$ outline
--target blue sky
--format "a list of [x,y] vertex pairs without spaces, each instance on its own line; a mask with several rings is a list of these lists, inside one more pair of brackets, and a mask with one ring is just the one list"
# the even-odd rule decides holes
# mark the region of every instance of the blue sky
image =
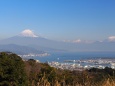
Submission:
[[55,40],[74,40],[78,39],[85,40],[102,40],[106,39],[110,36],[115,36],[115,0],[0,0],[0,39],[11,37],[16,35],[26,29],[30,29],[34,31],[35,33],[47,38]]

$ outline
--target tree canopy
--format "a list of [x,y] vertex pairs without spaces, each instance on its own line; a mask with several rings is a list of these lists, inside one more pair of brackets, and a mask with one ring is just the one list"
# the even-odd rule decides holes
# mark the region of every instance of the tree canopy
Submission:
[[27,76],[26,78],[25,67],[24,63],[21,58],[21,57],[18,56],[18,55],[11,53],[1,52],[0,55],[0,86],[2,85],[3,86],[26,86],[26,83],[27,79],[26,81]]

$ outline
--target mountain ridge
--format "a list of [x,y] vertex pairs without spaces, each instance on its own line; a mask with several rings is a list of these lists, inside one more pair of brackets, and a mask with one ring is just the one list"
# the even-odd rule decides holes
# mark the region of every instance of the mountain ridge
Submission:
[[115,42],[113,41],[114,37],[111,38],[113,40],[111,41],[109,40],[110,38],[105,40],[103,41],[97,41],[89,43],[85,42],[86,41],[82,42],[80,39],[78,43],[78,39],[77,42],[69,42],[57,41],[44,38],[40,36],[38,36],[35,34],[30,30],[26,30],[22,31],[23,34],[11,37],[6,39],[0,40],[0,44],[4,45],[3,44],[9,45],[7,44],[15,44],[21,46],[28,46],[32,47],[36,49],[40,49],[39,48],[44,51],[77,51],[75,52],[84,51],[82,52],[87,51],[85,52],[90,51],[115,51]]
[[31,55],[36,56],[46,56],[49,54],[43,51],[39,50],[38,50],[34,48],[26,46],[22,46],[14,44],[9,44],[7,45],[0,45],[0,52],[4,52],[2,51],[6,52],[7,51],[8,52],[12,52],[22,56],[22,57],[25,56],[33,56]]

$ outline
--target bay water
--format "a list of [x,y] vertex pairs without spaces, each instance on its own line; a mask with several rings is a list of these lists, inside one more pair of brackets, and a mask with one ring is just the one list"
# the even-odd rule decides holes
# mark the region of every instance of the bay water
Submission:
[[115,59],[115,52],[49,52],[50,55],[49,56],[41,57],[34,57],[34,59],[39,60],[39,61],[44,63],[45,62],[52,62],[53,61],[62,62],[66,60],[80,60],[95,59],[105,59],[103,58],[110,59]]

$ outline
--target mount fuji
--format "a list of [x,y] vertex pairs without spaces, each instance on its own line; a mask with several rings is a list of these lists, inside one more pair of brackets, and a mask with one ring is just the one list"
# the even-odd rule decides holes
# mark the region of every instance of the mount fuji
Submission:
[[38,35],[37,35],[32,31],[28,29],[21,32],[21,33],[13,37],[8,38],[0,41],[0,44],[3,45],[15,44],[16,45],[29,47],[39,50],[48,52],[51,51],[70,51],[85,52],[101,52],[105,51],[109,52],[107,51],[112,52],[110,51],[115,52],[115,41],[114,43],[113,38],[112,36],[112,41],[110,41],[106,40],[101,42],[97,41],[92,43],[82,43],[80,40],[80,43],[72,43],[68,42],[56,41],[44,38]]
[[62,50],[59,46],[63,44],[62,42],[59,42],[47,39],[35,34],[34,32],[28,29],[21,32],[21,33],[15,36],[5,39],[1,40],[0,43],[1,44],[3,45],[14,44],[22,46],[27,46],[37,49],[44,51],[62,51]]

